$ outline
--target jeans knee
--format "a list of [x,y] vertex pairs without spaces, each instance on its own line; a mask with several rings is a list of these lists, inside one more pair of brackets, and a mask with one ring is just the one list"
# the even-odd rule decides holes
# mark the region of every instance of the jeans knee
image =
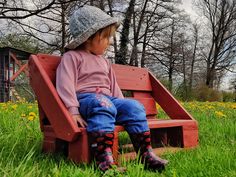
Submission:
[[110,100],[110,99],[103,95],[99,94],[88,94],[88,96],[83,99],[80,100],[80,112],[86,116],[84,117],[90,117],[96,115],[96,114],[101,115],[110,116],[115,117],[117,114],[117,110],[113,103]]
[[131,99],[127,99],[127,104],[124,105],[126,106],[128,110],[132,110],[133,109],[143,111],[145,112],[145,108],[144,107],[139,101]]
[[123,115],[127,115],[128,117],[132,117],[134,119],[146,119],[146,113],[143,105],[139,102],[135,100],[131,99],[125,99],[125,102],[124,100],[118,110],[118,114]]

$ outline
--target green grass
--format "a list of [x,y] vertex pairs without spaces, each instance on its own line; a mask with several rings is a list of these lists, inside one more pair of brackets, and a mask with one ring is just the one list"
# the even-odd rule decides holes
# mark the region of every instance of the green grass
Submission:
[[[103,174],[95,168],[93,164],[88,165],[82,164],[78,166],[61,155],[46,155],[41,152],[41,147],[42,135],[40,131],[38,120],[38,116],[36,104],[23,103],[11,104],[13,103],[0,104],[0,177],[47,177],[51,176],[56,177],[87,177],[104,176],[153,177],[155,176],[182,177],[236,177],[236,104],[210,103],[205,103],[193,102],[183,104],[186,109],[192,114],[194,118],[198,120],[199,126],[199,147],[194,149],[180,151],[176,153],[167,153],[162,156],[170,161],[169,165],[164,172],[160,174],[144,170],[142,165],[137,161],[122,161],[122,165],[127,167],[127,173],[122,175],[112,171]],[[162,110],[159,115],[163,115]]]

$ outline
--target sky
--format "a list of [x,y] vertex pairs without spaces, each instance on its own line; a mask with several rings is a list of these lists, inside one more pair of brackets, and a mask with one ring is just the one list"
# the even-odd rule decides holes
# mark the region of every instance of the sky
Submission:
[[[198,17],[199,19],[199,17],[195,11],[194,12],[194,8],[192,4],[192,0],[182,0],[182,5],[180,7],[184,9],[190,16],[191,20],[196,20]],[[227,72],[225,77],[224,77],[223,81],[221,85],[221,89],[223,90],[227,90],[229,89],[230,81],[234,76],[235,78],[235,74],[234,74],[231,72]],[[234,69],[235,73],[236,71],[236,66]]]
[[197,17],[197,15],[195,11],[194,12],[194,8],[192,4],[192,0],[182,0],[182,5],[180,5],[180,8],[183,8],[190,16],[192,20],[195,20]]

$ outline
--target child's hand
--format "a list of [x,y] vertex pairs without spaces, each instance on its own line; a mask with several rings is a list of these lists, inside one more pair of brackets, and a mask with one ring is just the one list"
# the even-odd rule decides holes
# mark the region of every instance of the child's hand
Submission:
[[73,119],[76,124],[79,123],[80,126],[84,128],[87,126],[86,120],[85,122],[82,117],[80,116],[82,115],[72,115]]

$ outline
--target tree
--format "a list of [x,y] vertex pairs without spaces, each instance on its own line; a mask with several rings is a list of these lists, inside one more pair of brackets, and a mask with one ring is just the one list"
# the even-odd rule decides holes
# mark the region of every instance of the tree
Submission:
[[121,32],[120,43],[120,47],[116,54],[115,58],[115,62],[118,64],[127,64],[127,58],[128,46],[129,38],[130,28],[132,16],[134,10],[135,0],[130,0],[128,7],[126,11],[123,23],[122,31]]
[[87,1],[84,2],[79,0],[53,0],[49,2],[47,0],[37,1],[29,0],[28,2],[21,0],[17,1],[13,0],[13,1],[2,4],[1,12],[2,18],[8,19],[10,27],[15,27],[14,31],[18,31],[18,35],[27,35],[34,38],[41,43],[51,49],[50,53],[57,50],[62,54],[64,51],[64,47],[67,42],[71,39],[69,33],[67,25],[68,25],[68,21],[67,17],[75,7],[84,5]]
[[201,0],[196,2],[196,4],[203,13],[206,18],[207,22],[209,25],[207,29],[210,32],[209,41],[205,40],[207,44],[204,53],[206,64],[206,77],[205,82],[208,87],[213,88],[214,82],[220,73],[221,74],[224,70],[231,68],[233,64],[232,62],[236,55],[235,51],[236,43],[236,1],[232,0]]
[[234,100],[236,103],[236,74],[233,75],[235,76],[231,81],[231,88],[234,92],[235,97]]
[[55,4],[56,0],[52,0],[39,6],[28,6],[25,4],[35,4],[34,1],[23,1],[13,0],[9,1],[5,0],[2,2],[0,2],[0,19],[23,19],[27,18],[31,16],[37,15],[44,12],[49,9]]
[[37,40],[28,36],[22,35],[18,35],[17,33],[13,33],[5,36],[1,36],[0,39],[0,47],[10,47],[25,51],[29,52],[30,53],[40,53],[38,52],[45,53],[46,53],[50,50],[46,50],[47,48],[39,43]]
[[193,51],[192,53],[192,57],[190,69],[189,83],[189,87],[190,91],[191,92],[193,85],[194,68],[194,67],[196,60],[196,56],[198,48],[199,38],[199,27],[197,23],[195,23],[192,25],[193,29],[192,27],[193,31],[193,46],[194,46],[192,50]]

